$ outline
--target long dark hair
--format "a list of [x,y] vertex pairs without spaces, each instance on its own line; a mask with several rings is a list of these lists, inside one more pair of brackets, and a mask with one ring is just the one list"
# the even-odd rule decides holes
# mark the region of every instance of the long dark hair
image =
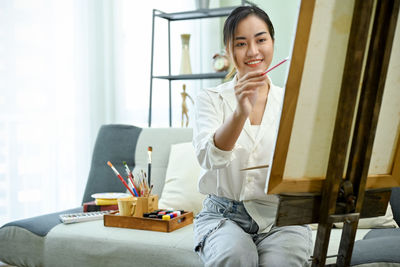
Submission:
[[[223,34],[224,46],[230,46],[234,37],[235,32],[238,25],[240,21],[244,19],[250,15],[255,15],[266,23],[272,40],[274,40],[274,28],[272,23],[267,13],[255,5],[253,4],[248,6],[242,6],[238,7],[232,11],[226,20],[224,24]],[[236,71],[234,67],[231,72],[227,76],[226,78],[231,78]],[[232,47],[229,48],[232,50]]]

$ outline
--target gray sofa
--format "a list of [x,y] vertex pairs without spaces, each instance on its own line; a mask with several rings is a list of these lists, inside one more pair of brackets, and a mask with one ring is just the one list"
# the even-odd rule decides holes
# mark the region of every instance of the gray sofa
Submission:
[[[70,210],[12,222],[6,224],[0,228],[0,261],[17,266],[150,266],[154,265],[171,266],[203,266],[198,256],[193,250],[193,224],[169,233],[108,227],[104,227],[102,220],[65,225],[59,222],[58,215],[62,213],[83,211],[81,206]],[[99,192],[122,192],[126,190],[117,178],[110,179],[110,169],[105,164],[109,159],[118,169],[122,169],[121,163],[125,160],[136,169],[147,169],[147,146],[152,146],[157,153],[153,153],[153,163],[152,174],[155,194],[162,195],[171,144],[190,142],[192,138],[192,130],[177,128],[141,128],[125,125],[103,125],[99,131],[93,153],[92,162],[87,183],[82,202],[92,201],[91,194]],[[356,242],[353,255],[352,265],[365,266],[381,266],[385,262],[390,266],[400,266],[400,229],[361,229],[357,231]],[[400,220],[400,191],[398,187],[392,194],[391,202],[394,216],[398,224]],[[329,254],[335,254],[340,240],[341,230],[336,229],[332,231]],[[315,241],[316,231],[312,232]]]

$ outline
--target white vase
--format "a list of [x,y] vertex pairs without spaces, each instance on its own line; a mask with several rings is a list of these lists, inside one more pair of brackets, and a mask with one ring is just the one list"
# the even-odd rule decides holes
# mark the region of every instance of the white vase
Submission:
[[196,5],[196,9],[208,9],[209,7],[209,0],[197,0],[195,1]]
[[180,67],[180,74],[192,74],[190,59],[189,48],[190,34],[181,34],[182,46],[181,66]]

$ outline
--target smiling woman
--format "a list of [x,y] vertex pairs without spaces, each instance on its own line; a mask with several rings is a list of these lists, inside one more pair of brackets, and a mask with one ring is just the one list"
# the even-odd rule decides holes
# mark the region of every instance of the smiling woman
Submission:
[[203,203],[203,209],[196,218],[194,230],[195,249],[206,266],[304,266],[311,252],[311,231],[308,226],[296,226],[274,227],[278,199],[275,195],[266,195],[264,191],[268,169],[253,169],[242,172],[241,169],[253,165],[259,165],[272,159],[277,130],[279,126],[279,118],[283,100],[284,90],[276,86],[265,73],[272,61],[274,50],[274,29],[268,15],[261,9],[253,5],[239,7],[232,11],[224,24],[224,40],[226,49],[235,67],[236,73],[232,80],[216,87],[206,89],[199,93],[196,102],[196,114],[193,140],[198,160],[202,168],[198,186],[201,193],[209,195]]

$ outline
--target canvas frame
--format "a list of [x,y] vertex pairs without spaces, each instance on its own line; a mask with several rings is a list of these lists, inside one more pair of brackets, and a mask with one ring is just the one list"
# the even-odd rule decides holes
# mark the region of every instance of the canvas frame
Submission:
[[[268,194],[293,193],[321,193],[323,186],[326,177],[300,178],[290,178],[284,177],[286,161],[290,142],[299,94],[300,87],[306,56],[315,4],[315,0],[303,0],[300,7],[298,23],[291,62],[286,87],[281,119],[270,176],[268,184]],[[400,186],[400,137],[395,144],[395,150],[392,168],[389,173],[378,175],[368,175],[365,190],[372,189],[387,188]],[[396,136],[400,136],[399,132]],[[347,78],[344,75],[343,79]]]

